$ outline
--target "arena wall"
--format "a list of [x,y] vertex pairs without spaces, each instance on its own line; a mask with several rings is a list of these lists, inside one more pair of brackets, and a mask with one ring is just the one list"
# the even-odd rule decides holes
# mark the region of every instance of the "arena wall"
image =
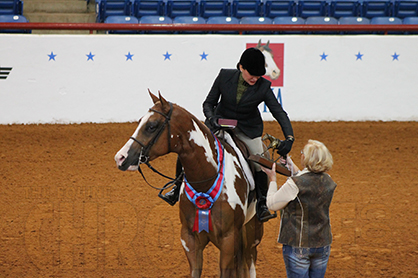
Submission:
[[[258,35],[73,35],[12,35],[2,34],[0,40],[0,124],[27,123],[40,123],[125,122],[136,121],[152,104],[147,91],[160,92],[165,98],[186,108],[199,118],[204,119],[201,105],[220,69],[235,67],[243,50],[258,43],[264,44],[269,43],[270,47],[277,50],[273,59],[280,69],[280,78],[273,81],[273,91],[293,121],[418,121],[418,110],[414,107],[418,102],[418,74],[418,36],[382,36],[374,35],[352,36],[332,36],[312,35],[308,36]],[[260,110],[265,120],[273,120],[267,109],[261,105]]]

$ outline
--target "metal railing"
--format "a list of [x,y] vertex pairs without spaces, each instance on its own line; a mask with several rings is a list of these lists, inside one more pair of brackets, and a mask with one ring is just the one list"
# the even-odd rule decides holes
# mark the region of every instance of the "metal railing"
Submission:
[[252,31],[284,32],[295,31],[304,33],[325,31],[332,32],[378,32],[386,34],[390,32],[418,32],[418,25],[410,25],[406,24],[394,25],[373,25],[369,24],[365,25],[306,25],[308,24],[294,25],[264,24],[260,25],[248,24],[119,24],[97,23],[50,23],[31,22],[27,23],[0,23],[0,29],[6,30],[10,29],[17,30],[89,30],[92,35],[94,31],[128,30],[137,31],[167,31],[171,32],[192,31],[214,32],[219,31],[233,31],[241,33]]

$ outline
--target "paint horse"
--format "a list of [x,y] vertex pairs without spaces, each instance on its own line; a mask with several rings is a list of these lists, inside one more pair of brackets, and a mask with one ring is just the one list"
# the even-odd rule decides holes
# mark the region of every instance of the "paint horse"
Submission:
[[261,44],[261,40],[260,39],[256,47],[258,49],[262,52],[265,58],[266,68],[266,75],[270,77],[272,79],[270,80],[275,80],[279,78],[280,74],[280,70],[276,64],[274,60],[273,50],[269,47],[270,41],[269,41],[264,45]]
[[166,101],[159,93],[159,98],[150,92],[149,93],[155,105],[139,120],[139,124],[133,135],[115,156],[116,163],[120,170],[134,170],[139,163],[146,163],[171,152],[176,153],[183,166],[185,178],[182,185],[179,203],[179,208],[181,224],[181,242],[189,263],[191,277],[201,277],[203,265],[203,250],[210,241],[220,250],[220,277],[256,277],[257,246],[260,242],[263,234],[263,225],[255,216],[255,197],[250,187],[254,181],[251,173],[245,172],[250,168],[240,158],[242,156],[232,142],[227,143],[212,134],[205,125],[189,112],[177,105]]

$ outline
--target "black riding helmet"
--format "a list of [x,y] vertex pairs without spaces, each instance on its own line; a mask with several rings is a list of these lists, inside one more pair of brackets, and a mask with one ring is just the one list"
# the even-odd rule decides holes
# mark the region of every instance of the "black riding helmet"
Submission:
[[250,73],[251,75],[256,76],[262,76],[266,73],[265,66],[265,60],[264,56],[260,50],[256,48],[249,48],[245,50],[241,56],[240,60],[237,65],[237,69],[239,69],[239,65],[240,65]]

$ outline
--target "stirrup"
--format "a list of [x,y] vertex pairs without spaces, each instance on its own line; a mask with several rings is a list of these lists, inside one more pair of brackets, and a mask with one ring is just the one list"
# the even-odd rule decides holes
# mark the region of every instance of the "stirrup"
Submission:
[[277,217],[277,213],[275,212],[272,214],[269,210],[269,214],[261,218],[260,218],[257,213],[257,218],[258,218],[260,222],[267,222],[269,220]]
[[[168,203],[169,205],[174,206],[176,204],[178,200],[173,200],[169,197],[166,196],[166,195],[175,190],[175,184],[173,187],[170,191],[165,194],[163,194],[164,189],[171,183],[169,182],[161,189],[158,195],[158,197],[159,197]],[[173,194],[175,194],[174,192]]]

